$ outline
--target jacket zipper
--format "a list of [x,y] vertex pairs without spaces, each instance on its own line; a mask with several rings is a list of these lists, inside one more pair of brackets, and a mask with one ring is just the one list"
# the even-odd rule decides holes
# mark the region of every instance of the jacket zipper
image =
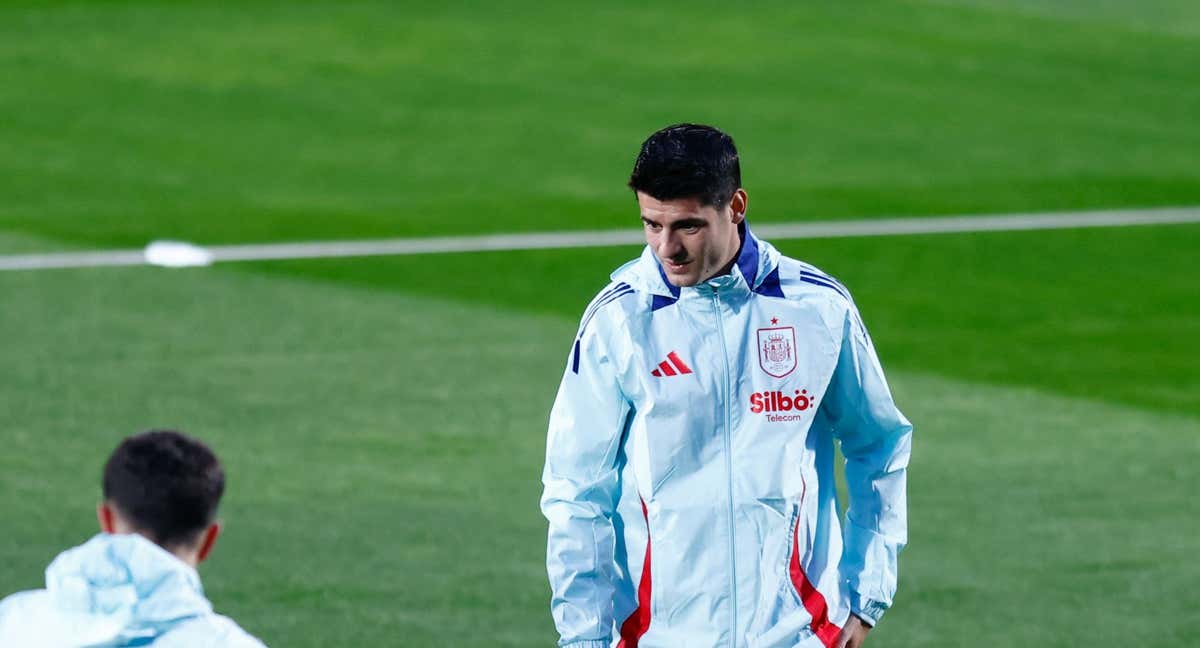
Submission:
[[729,385],[731,373],[727,343],[724,331],[720,300],[717,286],[712,286],[712,298],[717,321],[717,326],[722,349],[722,355],[725,369],[723,385],[724,393],[724,410],[725,418],[724,433],[727,485],[727,499],[729,511],[728,538],[730,574],[730,590],[732,605],[731,637],[733,646],[738,646],[737,627],[737,619],[738,611],[734,517],[732,451],[731,430],[731,390]]

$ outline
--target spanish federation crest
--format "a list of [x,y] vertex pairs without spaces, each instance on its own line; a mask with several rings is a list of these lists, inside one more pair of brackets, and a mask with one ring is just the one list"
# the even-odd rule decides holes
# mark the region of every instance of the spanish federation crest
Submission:
[[793,327],[772,327],[757,329],[759,365],[766,374],[780,379],[795,370],[797,364],[795,331]]

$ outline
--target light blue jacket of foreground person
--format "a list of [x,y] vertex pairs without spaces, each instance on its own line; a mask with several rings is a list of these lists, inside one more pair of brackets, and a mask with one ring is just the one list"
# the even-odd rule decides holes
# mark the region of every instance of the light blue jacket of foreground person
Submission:
[[263,648],[263,644],[248,634],[229,618],[216,614],[204,594],[196,570],[152,542],[137,534],[99,534],[83,545],[61,553],[46,570],[46,589],[17,593],[0,602],[0,647],[55,648],[150,646],[157,648],[225,647],[232,648]]
[[[892,602],[897,584],[897,556],[906,541],[906,477],[912,427],[895,405],[869,337],[846,288],[816,268],[783,256],[741,225],[742,246],[731,273],[683,289],[669,284],[651,248],[612,274],[612,282],[585,311],[550,418],[542,509],[549,522],[548,560],[553,616],[564,646],[575,648],[681,648],[815,648],[832,645],[851,612],[874,625]],[[844,530],[839,516],[834,474],[835,438],[845,456],[849,501]]]

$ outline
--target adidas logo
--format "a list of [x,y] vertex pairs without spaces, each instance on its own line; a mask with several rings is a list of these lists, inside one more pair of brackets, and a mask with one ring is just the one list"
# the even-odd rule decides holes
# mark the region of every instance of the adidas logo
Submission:
[[666,361],[659,363],[658,368],[652,370],[651,375],[657,377],[665,377],[694,373],[683,360],[673,351],[668,354]]

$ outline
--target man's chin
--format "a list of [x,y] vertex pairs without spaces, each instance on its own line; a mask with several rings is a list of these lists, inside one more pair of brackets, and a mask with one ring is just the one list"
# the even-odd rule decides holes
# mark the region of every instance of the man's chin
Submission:
[[675,274],[667,271],[667,278],[670,283],[677,287],[689,287],[697,285],[700,282],[698,277],[692,273],[682,274]]

